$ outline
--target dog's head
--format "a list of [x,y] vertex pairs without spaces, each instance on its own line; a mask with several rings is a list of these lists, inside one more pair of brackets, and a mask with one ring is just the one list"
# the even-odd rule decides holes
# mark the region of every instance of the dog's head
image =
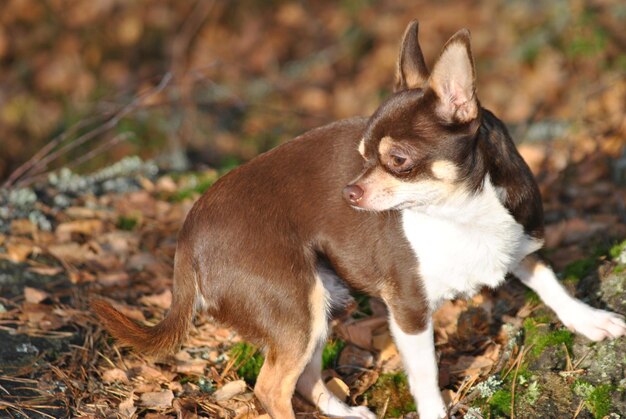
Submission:
[[349,204],[358,209],[373,210],[401,209],[440,201],[460,187],[471,168],[476,135],[480,122],[480,106],[475,94],[475,72],[470,46],[470,36],[468,30],[461,30],[451,37],[445,45],[431,72],[427,70],[418,40],[418,24],[414,20],[406,29],[398,60],[395,90],[394,94],[382,104],[370,119],[358,149],[365,162],[362,174],[343,190],[344,196]]

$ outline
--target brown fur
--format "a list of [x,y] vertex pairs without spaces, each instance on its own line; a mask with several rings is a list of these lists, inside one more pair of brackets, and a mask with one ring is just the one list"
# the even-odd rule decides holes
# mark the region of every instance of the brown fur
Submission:
[[[293,417],[290,400],[298,378],[326,334],[318,327],[319,313],[312,302],[320,281],[318,271],[320,263],[327,264],[349,287],[383,299],[404,333],[414,334],[425,330],[430,315],[416,258],[404,234],[400,212],[394,211],[366,212],[353,209],[341,197],[344,187],[375,168],[403,180],[435,176],[430,170],[434,161],[450,161],[459,168],[458,179],[478,190],[486,174],[490,173],[495,184],[507,188],[512,214],[529,230],[539,234],[541,222],[540,200],[530,174],[503,127],[494,122],[495,117],[480,108],[472,121],[442,120],[438,113],[439,98],[433,90],[420,84],[428,74],[417,41],[417,23],[407,28],[398,66],[398,92],[388,99],[371,118],[355,118],[338,122],[313,130],[262,155],[224,176],[197,201],[189,213],[180,232],[174,272],[174,298],[170,312],[162,322],[152,328],[137,325],[104,302],[95,301],[92,308],[113,336],[143,352],[161,354],[172,350],[183,340],[197,305],[222,324],[233,328],[244,338],[267,348],[266,359],[254,391],[273,417]],[[385,135],[394,139],[411,160],[411,171],[400,173],[380,164],[379,143]],[[488,157],[513,168],[499,169],[488,163]],[[519,201],[529,199],[540,203],[525,209]],[[360,139],[364,139],[364,157],[358,152]],[[524,180],[515,177],[520,166]]]
[[189,263],[184,250],[184,244],[179,244],[175,262],[175,276],[172,306],[166,318],[154,327],[143,326],[130,319],[107,302],[101,299],[96,299],[91,302],[91,308],[111,335],[117,339],[120,344],[131,347],[140,352],[150,356],[161,356],[171,353],[179,347],[185,338],[190,327],[195,305],[195,281],[190,270],[180,266]]

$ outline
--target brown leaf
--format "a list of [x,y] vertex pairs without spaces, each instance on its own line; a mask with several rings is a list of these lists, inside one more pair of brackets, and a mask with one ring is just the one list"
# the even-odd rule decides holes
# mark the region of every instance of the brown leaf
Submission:
[[378,331],[372,338],[372,347],[380,352],[379,356],[381,361],[384,362],[399,355],[399,354],[388,329],[383,329],[382,331]]
[[160,294],[156,294],[143,296],[139,299],[139,303],[150,306],[154,306],[166,309],[171,306],[172,299],[172,295],[171,290],[168,289]]
[[213,395],[216,401],[223,401],[232,399],[234,397],[244,393],[247,388],[245,381],[241,380],[238,380],[227,383],[216,391]]
[[8,240],[5,246],[8,259],[16,263],[20,263],[25,261],[35,249],[35,247],[32,242],[23,240],[18,240],[13,238]]
[[102,376],[103,381],[107,383],[120,382],[125,383],[129,382],[126,372],[118,368],[113,368],[104,372]]
[[85,207],[71,206],[65,209],[65,213],[69,218],[74,219],[97,219],[102,218],[102,212],[99,212],[91,208]]
[[125,285],[128,284],[129,278],[128,273],[121,271],[119,272],[99,273],[97,277],[97,282],[105,286]]
[[372,354],[368,351],[363,350],[354,345],[349,344],[342,350],[338,361],[338,365],[346,367],[367,368],[371,367],[374,363],[374,358]]
[[371,348],[372,342],[372,335],[374,330],[387,323],[386,317],[374,317],[345,325],[343,324],[339,326],[338,333],[346,340],[353,343],[359,347],[367,349]]
[[97,256],[89,246],[80,244],[73,242],[69,242],[67,243],[62,243],[50,245],[47,249],[54,257],[69,263],[81,264],[87,261],[96,259]]
[[38,230],[36,225],[31,222],[30,220],[26,219],[16,219],[11,222],[11,235],[27,235],[34,234]]
[[207,360],[199,359],[193,359],[185,361],[178,360],[174,370],[179,373],[202,376],[204,373],[205,368],[209,362]]
[[35,273],[39,275],[53,276],[63,272],[63,268],[56,266],[36,266],[34,267],[30,267],[29,266],[28,271]]
[[141,395],[140,399],[142,406],[153,409],[162,409],[167,408],[172,406],[172,402],[174,398],[174,393],[170,390],[164,390],[159,392],[148,392]]
[[30,303],[37,304],[43,301],[49,297],[49,294],[44,291],[35,288],[29,287],[24,287],[24,296],[26,301]]
[[178,190],[178,186],[170,176],[163,176],[158,179],[156,184],[156,188],[158,192],[173,193],[177,191]]
[[55,233],[59,242],[66,242],[72,240],[72,234],[79,234],[87,236],[93,236],[101,233],[104,229],[104,225],[102,221],[98,219],[88,219],[84,220],[78,220],[66,222],[59,225],[55,231]]
[[455,364],[451,366],[450,373],[465,376],[470,376],[480,374],[480,373],[490,369],[494,365],[494,360],[491,359],[484,356],[478,356],[476,357],[463,355],[459,358]]
[[134,406],[133,396],[132,392],[127,400],[125,400],[121,402],[118,406],[118,411],[120,415],[121,416],[125,418],[130,418],[134,415],[138,408]]

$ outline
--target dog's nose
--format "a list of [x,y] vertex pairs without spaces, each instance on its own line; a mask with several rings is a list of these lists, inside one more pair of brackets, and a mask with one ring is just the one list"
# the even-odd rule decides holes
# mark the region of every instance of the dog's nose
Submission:
[[355,204],[363,198],[364,190],[360,186],[356,185],[347,185],[343,190],[343,196],[346,201],[351,204]]

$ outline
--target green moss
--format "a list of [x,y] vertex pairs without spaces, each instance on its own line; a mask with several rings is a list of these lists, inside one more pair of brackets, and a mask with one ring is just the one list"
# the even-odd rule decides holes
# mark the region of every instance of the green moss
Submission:
[[253,385],[256,381],[258,375],[264,361],[263,355],[259,352],[258,348],[246,343],[242,342],[234,345],[230,350],[229,354],[232,359],[235,359],[234,365],[239,376],[245,380],[248,384]]
[[587,258],[575,261],[567,265],[564,270],[564,280],[576,283],[585,277],[592,272],[597,265],[597,261],[593,258]]
[[591,406],[592,413],[596,419],[602,418],[610,414],[612,409],[611,398],[611,394],[615,391],[615,387],[611,385],[607,384],[603,384],[596,387],[590,395],[588,401]]
[[618,259],[626,247],[626,240],[622,241],[622,242],[615,245],[610,248],[609,253],[610,257],[614,260]]
[[340,339],[334,339],[327,342],[323,350],[322,357],[322,368],[325,369],[334,367],[339,355],[345,346],[345,342]]
[[124,216],[120,215],[117,220],[116,224],[118,229],[128,231],[132,231],[137,225],[139,221],[138,219],[134,217]]
[[525,300],[528,302],[536,304],[541,303],[541,300],[539,296],[535,292],[528,288],[525,291]]
[[538,318],[528,318],[524,321],[525,341],[526,346],[533,345],[531,352],[532,356],[539,356],[547,346],[559,346],[563,344],[571,351],[574,335],[566,329],[550,330],[548,323],[550,319]]
[[175,202],[180,202],[186,199],[195,197],[196,195],[200,195],[204,193],[208,188],[214,184],[218,177],[211,177],[201,179],[195,186],[178,191],[172,195],[171,200]]
[[380,375],[377,382],[364,394],[368,401],[368,405],[374,409],[379,417],[383,414],[384,407],[387,406],[386,417],[400,417],[406,413],[415,411],[416,407],[413,398],[410,393],[407,379],[404,373],[388,373]]
[[503,415],[510,416],[511,412],[511,403],[512,395],[509,389],[501,389],[496,391],[493,395],[489,400],[489,404],[491,411],[492,415],[496,416]]
[[584,400],[588,409],[594,416],[597,419],[605,417],[611,413],[612,409],[611,397],[613,392],[617,390],[615,386],[608,384],[603,384],[595,386],[583,380],[577,380],[573,386],[573,392]]

